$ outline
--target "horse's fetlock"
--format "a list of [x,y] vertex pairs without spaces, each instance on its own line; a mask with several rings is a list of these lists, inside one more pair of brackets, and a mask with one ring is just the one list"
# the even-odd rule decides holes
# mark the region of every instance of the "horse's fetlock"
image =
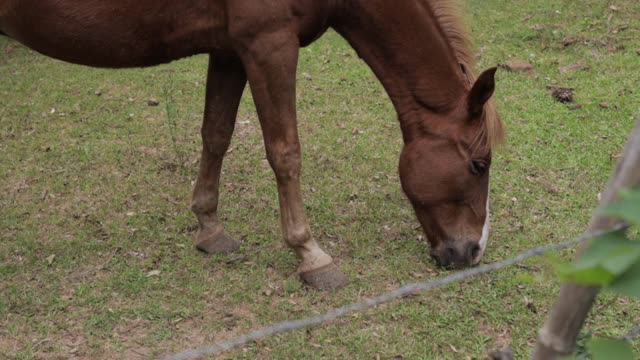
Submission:
[[209,196],[203,195],[205,196],[196,196],[192,199],[191,208],[192,212],[197,215],[202,214],[207,214],[213,212],[217,209],[217,198],[213,196]]
[[293,247],[297,247],[302,246],[309,242],[312,238],[310,230],[306,227],[301,227],[297,229],[288,229],[285,240],[287,244]]

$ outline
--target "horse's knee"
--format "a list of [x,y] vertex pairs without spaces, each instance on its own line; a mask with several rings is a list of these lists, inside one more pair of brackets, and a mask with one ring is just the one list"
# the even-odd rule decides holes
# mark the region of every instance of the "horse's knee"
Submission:
[[222,158],[226,153],[230,145],[233,128],[229,129],[212,128],[207,126],[203,126],[201,133],[204,149],[211,155],[217,158]]
[[299,146],[295,145],[281,145],[277,146],[272,146],[267,149],[267,157],[270,165],[274,171],[276,176],[280,180],[287,180],[299,178],[301,166],[301,159]]

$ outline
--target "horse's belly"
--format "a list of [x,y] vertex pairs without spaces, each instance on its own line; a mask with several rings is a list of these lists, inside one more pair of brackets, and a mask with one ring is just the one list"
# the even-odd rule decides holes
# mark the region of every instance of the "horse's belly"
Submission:
[[226,51],[230,49],[226,35],[225,15],[219,1],[203,0],[177,1],[165,0],[112,1],[102,0],[25,0],[14,2],[10,0],[1,0],[0,30],[35,50],[52,57],[69,62],[100,67],[129,67],[154,65],[203,52]]

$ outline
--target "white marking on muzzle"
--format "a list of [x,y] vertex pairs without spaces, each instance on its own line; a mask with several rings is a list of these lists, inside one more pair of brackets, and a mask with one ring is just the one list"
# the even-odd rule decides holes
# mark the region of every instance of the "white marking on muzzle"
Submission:
[[486,213],[485,222],[483,227],[481,239],[480,238],[479,245],[481,250],[480,251],[478,258],[473,260],[479,260],[480,258],[484,253],[488,241],[489,233],[490,216],[489,207],[489,196],[487,196],[486,209]]

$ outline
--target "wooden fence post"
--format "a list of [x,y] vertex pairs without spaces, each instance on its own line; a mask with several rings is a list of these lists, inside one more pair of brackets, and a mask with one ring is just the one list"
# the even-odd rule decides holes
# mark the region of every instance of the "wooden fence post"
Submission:
[[[572,353],[574,349],[577,337],[600,289],[599,287],[579,285],[572,283],[564,283],[561,288],[558,299],[552,310],[551,310],[545,323],[539,332],[538,340],[532,358],[536,360],[553,360]],[[640,184],[640,118],[638,118],[636,125],[631,134],[622,157],[615,172],[611,177],[601,198],[600,207],[606,207],[616,199],[618,190],[622,187],[629,187]],[[592,218],[586,232],[603,231],[621,222],[618,220],[600,216],[596,213]],[[580,249],[578,257],[584,250],[585,244]]]

